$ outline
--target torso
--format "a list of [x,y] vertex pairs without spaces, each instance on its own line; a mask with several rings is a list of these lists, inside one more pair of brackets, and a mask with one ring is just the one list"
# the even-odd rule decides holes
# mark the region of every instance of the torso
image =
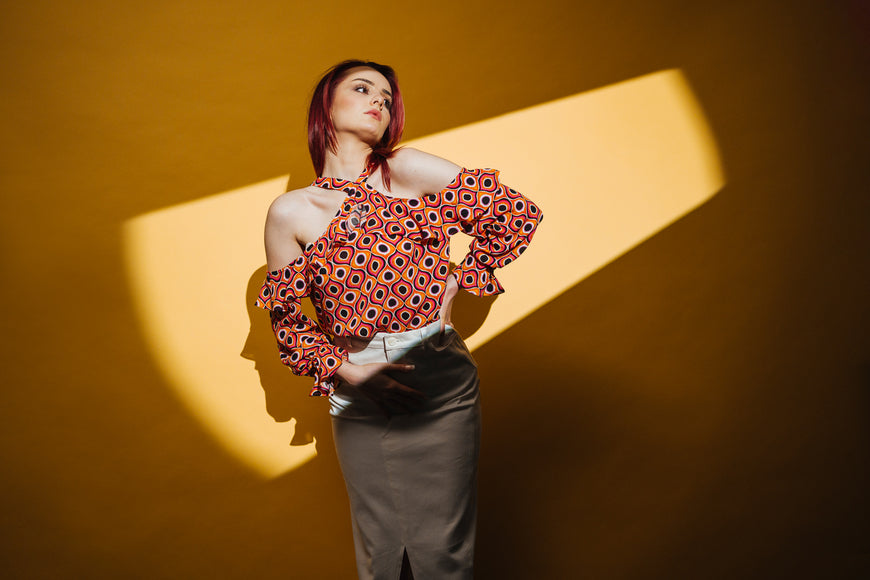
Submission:
[[457,177],[461,167],[439,158],[411,150],[399,153],[389,162],[392,173],[391,188],[387,189],[379,172],[348,179],[329,176],[318,179],[310,186],[288,192],[274,202],[266,228],[267,256],[272,272],[282,271],[283,285],[306,286],[322,328],[331,335],[370,337],[377,331],[397,332],[420,327],[437,319],[449,269],[449,238],[460,230],[454,202],[441,207],[440,195]]
[[398,332],[422,326],[437,319],[441,298],[449,271],[449,236],[459,231],[458,224],[446,226],[438,211],[436,198],[421,200],[422,195],[409,196],[387,195],[375,189],[370,181],[362,177],[354,181],[324,178],[316,180],[315,191],[299,190],[307,211],[296,216],[307,224],[298,230],[296,236],[305,257],[307,284],[311,291],[309,295],[321,323],[335,336],[354,336],[368,338],[378,331]]

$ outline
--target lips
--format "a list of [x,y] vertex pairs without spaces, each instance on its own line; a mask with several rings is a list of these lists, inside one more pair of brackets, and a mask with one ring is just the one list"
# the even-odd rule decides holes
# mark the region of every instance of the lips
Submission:
[[379,121],[381,120],[382,116],[381,112],[377,109],[373,109],[368,111],[365,114],[373,116],[373,117]]

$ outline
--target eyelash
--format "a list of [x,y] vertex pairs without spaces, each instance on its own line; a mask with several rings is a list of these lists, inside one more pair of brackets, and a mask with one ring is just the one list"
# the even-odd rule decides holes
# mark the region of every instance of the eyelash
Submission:
[[[369,94],[369,86],[364,84],[359,84],[354,88],[358,93],[361,88],[363,93],[364,94]],[[392,100],[388,98],[384,98],[384,106],[388,109],[386,110],[391,110],[392,104]]]

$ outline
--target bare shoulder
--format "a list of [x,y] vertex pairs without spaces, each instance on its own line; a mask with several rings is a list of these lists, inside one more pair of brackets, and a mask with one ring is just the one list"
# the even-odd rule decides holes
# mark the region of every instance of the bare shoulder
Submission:
[[265,228],[265,241],[267,262],[270,270],[275,270],[291,262],[302,255],[302,245],[301,240],[304,236],[305,225],[309,220],[314,211],[312,206],[311,199],[313,193],[308,187],[289,191],[277,197],[272,203],[268,211]]
[[416,192],[418,195],[439,192],[452,182],[461,169],[460,166],[446,159],[412,148],[406,147],[397,151],[389,160],[393,179],[400,188]]
[[312,192],[311,191],[311,186],[299,189],[291,190],[280,195],[273,201],[269,208],[267,218],[267,223],[274,222],[278,225],[292,225],[292,223],[300,218],[304,219],[304,214],[310,209]]

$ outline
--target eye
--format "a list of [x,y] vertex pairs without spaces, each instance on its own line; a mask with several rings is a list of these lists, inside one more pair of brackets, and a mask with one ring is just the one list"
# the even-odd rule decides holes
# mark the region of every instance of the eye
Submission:
[[393,104],[391,99],[385,99],[384,102],[384,106],[385,106],[387,110],[391,110]]
[[360,84],[354,87],[355,92],[356,91],[364,94],[368,94],[369,92],[368,86],[364,84]]

